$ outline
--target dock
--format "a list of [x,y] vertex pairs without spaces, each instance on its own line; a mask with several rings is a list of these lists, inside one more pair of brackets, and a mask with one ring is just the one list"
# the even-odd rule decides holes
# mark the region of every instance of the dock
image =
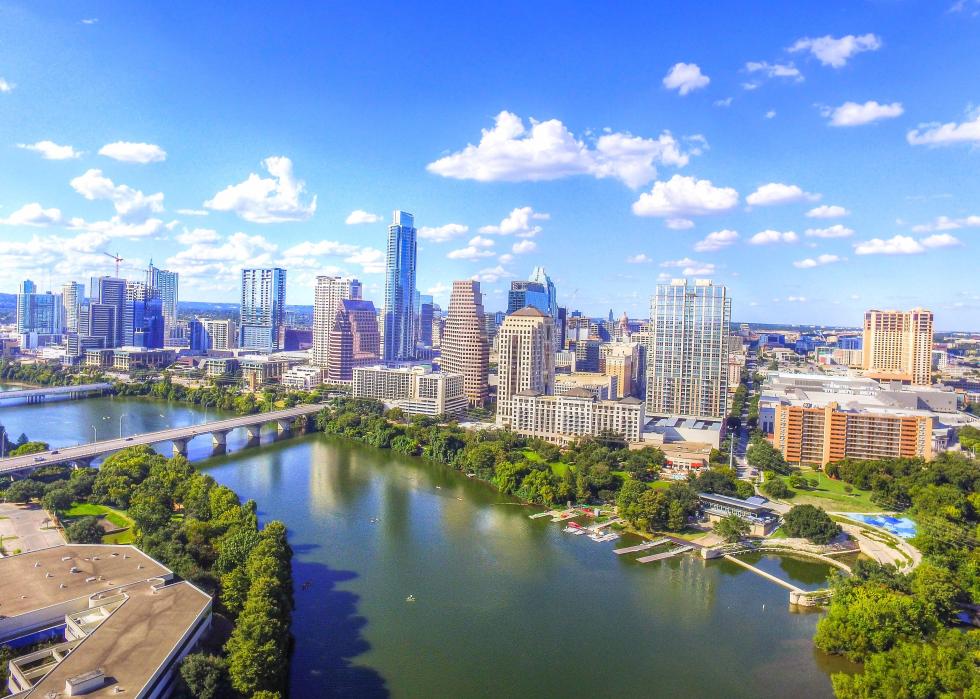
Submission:
[[640,563],[647,563],[665,559],[694,550],[693,546],[687,544],[685,545],[676,547],[667,551],[657,554],[641,557],[635,560]]
[[654,548],[668,542],[668,538],[661,538],[645,542],[641,544],[623,548],[615,549],[613,552],[617,555],[621,555],[639,552]]
[[722,556],[728,560],[745,568],[754,572],[762,577],[767,579],[787,589],[792,593],[796,593],[801,594],[807,592],[789,582],[760,569],[731,555],[726,555]]
[[541,512],[528,516],[531,520],[545,517],[554,516],[554,511],[547,511]]

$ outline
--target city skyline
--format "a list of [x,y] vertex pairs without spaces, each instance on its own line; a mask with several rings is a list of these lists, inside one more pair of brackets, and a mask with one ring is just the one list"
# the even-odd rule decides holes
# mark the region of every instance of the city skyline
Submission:
[[[907,280],[929,285],[939,330],[980,327],[980,299],[971,282],[970,248],[980,222],[975,171],[980,128],[968,77],[980,68],[973,46],[975,11],[923,4],[753,9],[692,19],[649,9],[607,9],[603,22],[533,14],[520,24],[511,5],[489,18],[458,15],[433,28],[420,16],[387,17],[380,8],[312,8],[302,21],[243,12],[233,26],[213,8],[146,9],[137,14],[97,4],[92,16],[71,17],[52,4],[5,3],[0,37],[9,51],[0,73],[0,116],[8,142],[0,145],[0,290],[13,294],[26,277],[45,290],[113,271],[107,251],[123,256],[121,275],[138,280],[150,261],[180,274],[182,299],[233,303],[242,267],[288,268],[291,302],[312,304],[315,275],[349,275],[364,281],[366,298],[382,301],[386,219],[393,208],[414,212],[418,231],[418,289],[446,308],[452,280],[477,278],[487,293],[487,310],[505,309],[509,283],[544,265],[559,288],[560,304],[599,317],[611,308],[642,318],[656,284],[675,276],[711,278],[731,289],[737,321],[859,325],[863,308],[908,308],[918,303]],[[487,43],[478,62],[459,60],[461,46],[505,29],[514,39],[505,47]],[[424,56],[392,56],[381,49],[396,35],[410,35],[427,48]],[[234,47],[253,34],[262,38],[266,63],[239,56]],[[56,36],[65,58],[43,57],[25,37]],[[451,103],[445,103],[445,84],[461,86]],[[140,41],[161,28],[170,41]],[[425,82],[433,70],[446,78],[442,86]],[[391,103],[407,106],[392,120]]]

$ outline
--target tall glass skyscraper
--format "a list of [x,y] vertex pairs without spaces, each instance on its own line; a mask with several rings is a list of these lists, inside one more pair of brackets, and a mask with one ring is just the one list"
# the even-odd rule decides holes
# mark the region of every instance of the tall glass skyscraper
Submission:
[[730,326],[731,300],[725,287],[700,279],[691,284],[685,279],[676,279],[667,284],[660,284],[652,301],[648,351],[648,374],[646,398],[648,414],[723,419],[727,412],[728,340]]
[[68,332],[79,332],[79,312],[85,298],[85,289],[82,283],[72,281],[65,283],[62,287],[62,304],[64,316],[64,329]]
[[147,286],[158,290],[164,321],[164,337],[168,341],[171,328],[175,326],[177,321],[179,273],[160,269],[155,267],[151,260],[146,276],[146,282]]
[[89,295],[90,299],[87,328],[83,329],[86,336],[104,339],[104,347],[111,348],[124,346],[127,293],[127,283],[125,279],[113,277],[91,277]]
[[62,313],[61,296],[53,295],[49,292],[42,294],[37,293],[36,285],[30,280],[24,280],[20,286],[16,301],[16,328],[18,333],[36,333],[46,335],[54,335],[62,333],[62,326],[61,319]]
[[558,308],[557,299],[557,291],[555,285],[542,266],[536,266],[529,277],[529,281],[540,283],[545,289],[547,297],[547,309],[542,309],[551,315],[553,319],[557,318],[557,312]]
[[242,270],[242,278],[239,335],[239,348],[271,352],[279,349],[279,331],[284,322],[286,278],[286,270],[281,268],[253,268]]
[[392,362],[411,360],[415,358],[415,313],[417,235],[413,215],[403,211],[394,211],[393,221],[388,230],[384,319],[384,346],[383,357],[385,361]]

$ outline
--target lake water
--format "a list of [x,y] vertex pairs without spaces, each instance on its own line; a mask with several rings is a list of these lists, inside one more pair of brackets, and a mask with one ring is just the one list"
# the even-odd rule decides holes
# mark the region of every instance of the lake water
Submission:
[[[210,440],[202,437],[189,443],[189,457],[216,479],[257,502],[262,520],[277,518],[287,523],[295,555],[296,603],[291,691],[294,697],[623,697],[646,696],[739,697],[832,696],[828,672],[844,666],[814,649],[811,640],[819,612],[791,613],[786,590],[736,565],[686,556],[646,566],[611,552],[623,541],[601,544],[562,533],[560,524],[527,518],[534,510],[442,466],[316,434],[274,441],[270,431],[260,447],[246,448],[244,434],[229,434],[229,454],[210,458]],[[0,407],[0,420],[10,431],[61,446],[103,437],[204,422],[204,409],[136,399],[95,399]],[[821,563],[767,556],[757,565],[805,588],[821,587],[828,571]]]

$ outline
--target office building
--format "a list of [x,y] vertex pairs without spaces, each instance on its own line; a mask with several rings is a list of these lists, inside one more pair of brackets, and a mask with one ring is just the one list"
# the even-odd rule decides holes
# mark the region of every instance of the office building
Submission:
[[65,283],[62,287],[62,310],[64,317],[63,328],[65,332],[75,333],[79,332],[79,315],[80,309],[85,300],[85,289],[82,283],[72,281]]
[[419,294],[416,292],[416,306],[417,310],[416,321],[417,326],[416,333],[417,342],[422,346],[429,348],[433,347],[432,324],[433,326],[435,304],[432,295]]
[[49,292],[41,294],[37,293],[36,285],[30,280],[25,280],[20,285],[16,300],[16,330],[18,334],[59,335],[62,331],[62,298]]
[[903,381],[919,385],[931,384],[931,355],[933,339],[933,313],[920,307],[909,311],[883,310],[870,310],[865,313],[863,341],[863,367],[867,376],[878,379]]
[[379,400],[392,407],[398,407],[408,414],[418,414],[432,416],[454,414],[464,411],[468,405],[464,389],[464,379],[462,374],[434,372],[422,366],[391,368],[382,366],[368,367],[358,367],[353,370],[353,397]]
[[165,344],[165,323],[161,298],[157,289],[142,282],[126,281],[126,299],[123,312],[123,347],[162,348]]
[[416,340],[415,336],[416,320],[415,296],[416,292],[417,236],[413,214],[395,210],[388,232],[383,331],[383,357],[385,361],[392,362],[414,360]]
[[271,352],[279,349],[279,329],[283,325],[286,299],[286,270],[281,268],[251,268],[242,270],[242,276],[239,333],[239,347],[244,349]]
[[330,337],[334,327],[337,313],[343,300],[362,298],[362,283],[356,279],[336,276],[321,275],[316,278],[313,313],[313,365],[326,367],[330,356]]
[[380,336],[377,319],[377,315],[373,302],[356,299],[346,299],[341,301],[336,313],[329,340],[330,355],[327,360],[325,379],[331,382],[352,381],[354,367],[370,365],[378,362],[380,358]]
[[178,299],[179,273],[160,269],[155,267],[151,260],[146,275],[146,286],[157,290],[161,303],[162,314],[164,323],[164,338],[169,341],[172,330],[176,327],[178,314]]
[[230,350],[235,348],[237,336],[237,329],[235,321],[228,319],[223,320],[209,319],[201,319],[204,331],[207,338],[207,349],[214,350]]
[[541,282],[528,280],[516,280],[511,283],[511,287],[508,293],[508,303],[507,314],[509,315],[525,307],[534,307],[549,315],[549,300],[547,288]]
[[570,373],[556,374],[554,385],[554,395],[565,395],[577,391],[584,391],[600,400],[614,400],[620,397],[617,377],[593,372],[572,372]]
[[127,283],[125,279],[106,276],[90,278],[89,299],[87,321],[82,332],[89,337],[103,338],[105,348],[119,347],[124,344],[127,294]]
[[308,391],[318,386],[323,382],[324,372],[323,368],[317,366],[307,365],[300,365],[287,369],[283,374],[281,380],[281,384],[286,388],[293,390],[301,390]]
[[464,375],[464,388],[470,405],[481,406],[486,402],[488,395],[488,372],[489,350],[486,334],[485,316],[480,283],[476,281],[454,281],[452,288],[444,332],[441,342],[441,367],[443,371]]
[[546,296],[546,308],[540,310],[544,310],[554,319],[558,319],[557,289],[555,285],[542,266],[536,266],[529,277],[529,281],[539,283],[544,288]]
[[511,418],[510,429],[523,436],[540,438],[559,445],[564,446],[586,436],[610,436],[632,443],[640,442],[645,418],[643,401],[633,398],[618,400],[603,400],[582,389],[574,389],[562,395],[546,395],[532,391],[520,391],[511,398]]
[[511,398],[519,392],[528,391],[538,394],[550,395],[554,393],[555,372],[554,368],[555,356],[554,347],[555,335],[553,318],[549,315],[531,305],[516,311],[504,319],[497,336],[498,360],[497,424],[503,426],[511,425]]
[[646,407],[648,414],[720,419],[726,416],[728,392],[728,339],[730,323],[731,301],[724,286],[716,285],[709,280],[696,280],[692,285],[685,279],[676,279],[667,284],[660,284],[652,301],[650,334],[647,361]]

